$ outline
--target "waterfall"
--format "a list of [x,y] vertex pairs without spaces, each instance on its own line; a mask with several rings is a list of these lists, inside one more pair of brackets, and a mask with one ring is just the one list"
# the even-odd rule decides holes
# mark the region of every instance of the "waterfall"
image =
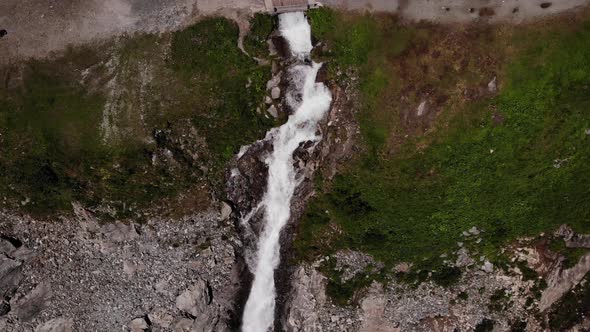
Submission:
[[280,232],[289,220],[291,201],[296,188],[301,181],[293,164],[293,154],[302,142],[313,141],[317,142],[320,138],[316,133],[318,123],[325,115],[331,105],[331,93],[324,84],[315,82],[318,71],[322,65],[316,63],[306,64],[302,61],[312,51],[310,27],[305,16],[302,12],[280,14],[279,19],[279,31],[288,43],[293,56],[299,61],[288,70],[296,84],[298,98],[288,97],[287,102],[294,111],[285,124],[270,131],[267,136],[272,140],[273,151],[266,160],[268,167],[267,189],[262,201],[264,212],[264,228],[259,237],[255,266],[250,268],[254,273],[254,279],[244,311],[242,330],[246,332],[264,332],[272,328],[274,320],[275,300],[276,292],[274,278],[274,271],[280,262]]

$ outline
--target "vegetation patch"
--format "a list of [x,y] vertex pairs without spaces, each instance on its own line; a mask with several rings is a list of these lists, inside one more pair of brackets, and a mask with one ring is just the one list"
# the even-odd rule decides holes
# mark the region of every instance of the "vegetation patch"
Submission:
[[[499,256],[498,248],[518,237],[552,230],[565,221],[570,222],[578,232],[588,231],[590,188],[588,130],[590,122],[590,24],[586,22],[556,24],[550,29],[533,25],[496,29],[474,25],[466,30],[419,25],[400,27],[393,18],[367,15],[350,17],[324,9],[310,13],[314,30],[329,47],[320,54],[333,63],[334,80],[346,80],[337,72],[357,74],[363,107],[358,114],[364,139],[364,152],[332,181],[321,185],[302,222],[296,246],[302,258],[313,257],[314,253],[346,248],[363,251],[390,266],[399,261],[415,262],[417,268],[436,267],[440,255],[456,250],[462,232],[475,226],[481,231],[480,252],[492,260]],[[429,115],[417,116],[417,108],[425,100]],[[500,88],[499,92],[488,86],[495,76]]]
[[259,58],[263,58],[268,56],[268,46],[267,42],[274,28],[275,24],[274,17],[268,14],[256,13],[250,22],[251,25],[249,33],[244,37],[244,47],[249,55]]
[[153,202],[176,202],[190,210],[203,205],[198,202],[210,198],[202,193],[222,182],[224,165],[241,146],[262,137],[273,122],[256,113],[256,107],[262,103],[266,81],[270,74],[270,68],[259,66],[237,48],[238,28],[232,21],[212,17],[176,33],[160,35],[143,34],[124,37],[98,45],[73,48],[53,60],[34,60],[0,69],[0,76],[5,83],[0,88],[0,201],[4,207],[17,208],[42,216],[71,210],[70,202],[77,201],[103,215],[141,218],[140,208],[154,207]]

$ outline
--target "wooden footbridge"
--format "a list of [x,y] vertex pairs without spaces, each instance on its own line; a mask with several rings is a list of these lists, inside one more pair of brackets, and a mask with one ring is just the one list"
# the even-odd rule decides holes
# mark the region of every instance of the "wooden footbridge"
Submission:
[[317,8],[322,5],[320,3],[313,0],[265,0],[265,5],[267,9],[270,13],[277,14],[288,12],[301,11],[305,11],[309,9]]

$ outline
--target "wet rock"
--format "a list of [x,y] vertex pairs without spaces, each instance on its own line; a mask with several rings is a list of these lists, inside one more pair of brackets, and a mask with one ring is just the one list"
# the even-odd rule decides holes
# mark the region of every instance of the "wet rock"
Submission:
[[281,76],[280,73],[271,78],[267,83],[266,88],[267,90],[271,90],[278,86],[279,85],[281,80]]
[[277,86],[278,87],[273,87],[271,91],[271,98],[275,100],[280,98],[280,95],[281,91],[279,87]]
[[38,326],[35,330],[35,332],[73,332],[73,320],[60,317],[48,321]]
[[278,112],[276,107],[274,106],[276,105],[271,105],[267,110],[267,111],[274,119],[278,118]]
[[149,329],[149,325],[145,318],[141,317],[133,319],[128,325],[128,329],[129,328],[131,332],[140,332],[145,331]]
[[48,306],[52,296],[52,291],[49,283],[45,282],[42,282],[23,298],[19,300],[15,306],[14,312],[18,316],[20,320],[25,322],[29,321],[35,317]]

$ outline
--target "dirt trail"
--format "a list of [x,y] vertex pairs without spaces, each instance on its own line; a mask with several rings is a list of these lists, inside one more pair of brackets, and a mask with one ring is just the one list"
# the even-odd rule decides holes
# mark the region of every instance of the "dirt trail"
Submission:
[[137,31],[154,32],[163,32],[178,29],[195,22],[198,18],[216,13],[232,17],[266,9],[263,0],[154,0],[150,1],[136,0],[10,0],[2,0],[0,4],[0,29],[6,29],[8,34],[0,39],[0,64],[24,58],[46,56],[52,52],[62,50],[71,44],[83,44],[95,40]]
[[[251,13],[265,10],[265,0],[154,0],[150,1],[132,0],[4,0],[0,2],[0,29],[6,29],[7,35],[0,37],[0,64],[28,57],[44,57],[54,51],[64,50],[69,44],[83,44],[94,40],[136,31],[163,32],[178,29],[195,22],[200,17],[215,14],[220,14],[234,18],[242,17]],[[352,10],[386,11],[396,13],[410,20],[426,20],[444,23],[458,22],[463,23],[481,20],[493,22],[504,21],[516,23],[590,4],[590,0],[444,0],[437,1],[424,0],[322,0],[325,5]]]
[[482,20],[493,22],[506,22],[519,23],[524,21],[562,12],[574,8],[590,4],[590,0],[467,0],[440,0],[436,1],[428,0],[323,0],[322,3],[326,5],[335,6],[352,10],[361,10],[395,12],[399,13],[404,18],[417,21],[424,20],[445,23],[451,23],[455,22],[464,23]]

